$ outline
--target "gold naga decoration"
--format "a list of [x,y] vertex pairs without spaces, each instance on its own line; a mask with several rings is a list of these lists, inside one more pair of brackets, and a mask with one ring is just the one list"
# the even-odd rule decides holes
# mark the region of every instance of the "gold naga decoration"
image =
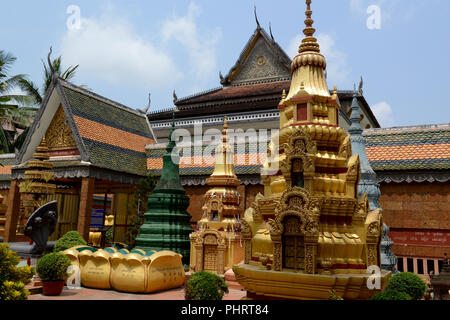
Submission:
[[236,278],[247,291],[248,298],[266,297],[296,299],[329,299],[331,290],[338,296],[347,299],[367,299],[386,286],[391,272],[380,271],[380,287],[374,290],[367,284],[370,276],[367,271],[372,265],[381,269],[380,250],[382,216],[380,210],[370,212],[367,195],[358,199],[357,188],[361,173],[358,154],[352,155],[350,136],[339,125],[340,104],[336,88],[331,96],[325,78],[326,62],[314,33],[311,6],[311,0],[307,0],[305,27],[303,31],[305,37],[299,47],[299,53],[292,62],[292,79],[289,93],[283,92],[279,105],[280,115],[280,129],[278,135],[273,135],[268,151],[268,160],[263,166],[261,174],[264,185],[264,195],[259,195],[247,211],[241,223],[245,249],[244,264],[233,266]]
[[71,259],[71,264],[74,268],[70,277],[76,272],[79,272],[80,281],[82,286],[99,289],[112,289],[123,292],[138,293],[148,293],[171,289],[182,286],[185,281],[185,273],[181,259],[181,255],[171,251],[152,251],[148,252],[138,249],[131,250],[131,252],[125,249],[117,250],[114,248],[98,249],[84,246],[75,246],[62,252]]
[[234,151],[232,146],[228,142],[227,131],[228,127],[227,120],[225,116],[222,134],[222,142],[216,147],[215,160],[215,168],[213,173],[206,181],[207,185],[211,186],[204,196],[203,215],[202,219],[198,222],[199,230],[191,234],[191,243],[190,270],[194,272],[205,270],[220,274],[224,273],[231,268],[233,264],[243,261],[243,246],[239,232],[240,222],[240,215],[243,211],[240,207],[240,195],[237,188],[240,184],[240,180],[236,177],[234,166]]

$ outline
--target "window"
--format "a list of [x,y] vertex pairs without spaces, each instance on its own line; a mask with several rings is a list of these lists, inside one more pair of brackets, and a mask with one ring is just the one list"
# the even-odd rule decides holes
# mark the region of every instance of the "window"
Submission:
[[411,258],[407,258],[407,270],[404,271],[409,272],[414,272],[414,268],[413,259]]
[[417,259],[417,272],[419,275],[423,275],[424,273],[424,263],[423,259]]
[[444,261],[443,260],[439,260],[438,263],[438,268],[440,274],[441,272],[443,267],[443,263]]
[[434,265],[434,260],[432,260],[428,259],[427,262],[427,267],[428,275],[430,272],[434,272],[432,273],[435,274]]
[[397,270],[400,272],[404,272],[403,261],[404,258],[398,258],[397,266]]

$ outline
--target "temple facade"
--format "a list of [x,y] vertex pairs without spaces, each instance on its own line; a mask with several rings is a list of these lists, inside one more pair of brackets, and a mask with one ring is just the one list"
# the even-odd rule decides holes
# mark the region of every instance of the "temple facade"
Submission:
[[216,147],[215,158],[215,168],[213,174],[205,181],[210,188],[206,193],[204,198],[203,215],[201,220],[197,224],[199,230],[191,234],[191,257],[190,270],[195,272],[204,270],[220,274],[223,274],[235,264],[240,263],[243,259],[243,244],[240,233],[240,218],[242,211],[240,207],[241,197],[237,189],[240,184],[240,180],[236,176],[234,168],[234,149],[228,144],[227,133],[227,119],[225,118],[222,134],[222,143]]
[[[380,254],[380,244],[382,233],[382,219],[381,210],[370,210],[367,194],[358,198],[357,190],[361,174],[359,154],[352,155],[351,138],[339,125],[340,104],[336,89],[331,96],[325,80],[326,61],[315,38],[310,6],[311,1],[307,0],[305,36],[291,65],[292,79],[289,92],[284,91],[279,105],[280,115],[280,134],[272,138],[268,151],[268,158],[261,171],[264,188],[264,196],[259,197],[245,214],[242,224],[242,235],[245,241],[245,259],[243,265],[234,265],[233,270],[239,283],[246,289],[248,298],[269,297],[295,299],[329,299],[329,290],[335,289],[338,295],[346,299],[365,299],[378,292],[367,285],[367,268],[375,266],[381,267]],[[380,281],[385,287],[392,272],[382,271]]]

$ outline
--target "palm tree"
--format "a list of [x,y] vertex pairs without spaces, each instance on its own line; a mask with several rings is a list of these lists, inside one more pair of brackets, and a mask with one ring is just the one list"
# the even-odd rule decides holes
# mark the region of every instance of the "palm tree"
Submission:
[[0,153],[7,153],[14,152],[16,148],[20,148],[24,138],[23,133],[14,141],[12,142],[8,139],[3,128],[3,124],[12,122],[22,129],[25,129],[24,133],[26,134],[27,123],[23,121],[25,118],[25,114],[33,113],[34,108],[19,108],[18,104],[25,105],[32,105],[34,98],[27,94],[12,94],[13,90],[18,86],[20,82],[26,80],[26,76],[22,74],[11,76],[8,74],[11,68],[12,64],[16,61],[16,57],[9,53],[0,50],[0,145]]
[[[52,74],[51,67],[46,64],[43,59],[41,60],[44,68],[44,82],[41,91],[32,81],[25,78],[18,81],[19,86],[28,96],[33,98],[35,104],[40,105],[42,102],[50,86],[52,79]],[[80,65],[72,66],[68,67],[63,73],[61,67],[61,56],[53,60],[52,65],[54,70],[58,76],[67,81],[71,80],[75,76],[77,67]]]

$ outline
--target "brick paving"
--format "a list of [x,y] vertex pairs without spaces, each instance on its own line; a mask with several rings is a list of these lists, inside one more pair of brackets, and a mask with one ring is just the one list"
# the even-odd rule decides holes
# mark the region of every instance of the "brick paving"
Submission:
[[[61,295],[53,297],[44,295],[40,293],[36,294],[31,294],[28,298],[28,300],[184,300],[184,287],[177,288],[166,291],[146,294],[135,294],[119,292],[114,290],[104,290],[92,289],[83,287],[79,289],[72,290],[65,287]],[[247,294],[238,284],[228,283],[229,287],[229,293],[224,295],[223,300],[240,300]]]

